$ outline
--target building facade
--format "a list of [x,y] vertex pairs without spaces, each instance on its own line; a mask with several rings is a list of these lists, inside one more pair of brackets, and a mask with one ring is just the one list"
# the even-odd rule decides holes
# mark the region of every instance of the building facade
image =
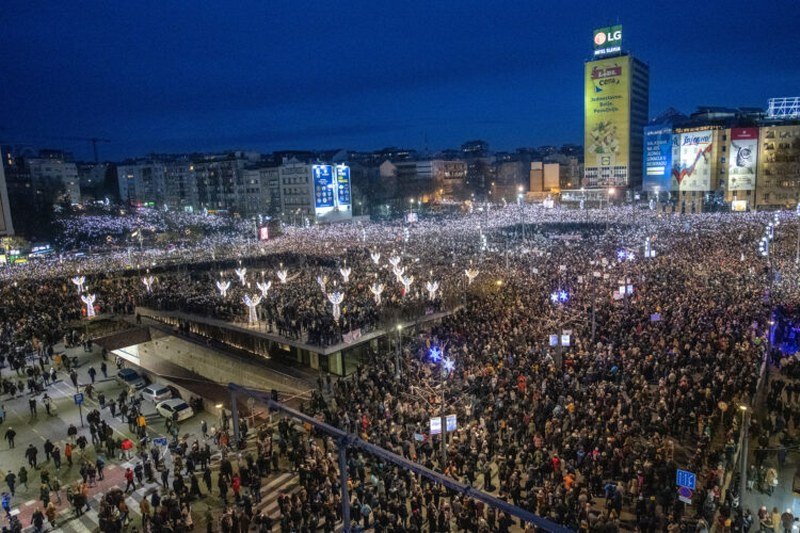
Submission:
[[60,198],[73,204],[79,204],[81,200],[80,185],[76,163],[67,160],[63,155],[53,155],[48,157],[25,158],[25,165],[33,187],[38,190],[51,189],[58,190],[61,194]]

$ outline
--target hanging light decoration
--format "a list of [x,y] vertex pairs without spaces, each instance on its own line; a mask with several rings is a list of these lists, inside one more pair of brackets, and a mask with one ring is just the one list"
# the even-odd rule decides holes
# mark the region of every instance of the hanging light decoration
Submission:
[[151,275],[152,276],[146,276],[142,278],[142,281],[146,288],[148,294],[152,292],[152,286],[155,280],[155,277]]
[[245,267],[241,267],[236,269],[235,268],[235,272],[238,277],[240,282],[243,286],[247,284],[245,278],[247,270]]
[[80,296],[81,299],[86,306],[86,315],[87,319],[92,319],[95,315],[94,303],[96,300],[96,295],[87,293]]
[[437,281],[428,281],[430,282],[426,282],[426,290],[428,291],[429,295],[429,300],[434,300],[437,292],[439,288],[439,282]]
[[332,305],[332,314],[334,321],[338,323],[341,314],[340,311],[340,306],[344,299],[344,293],[337,291],[327,294],[327,298]]
[[375,283],[370,287],[370,291],[372,292],[374,300],[376,305],[381,305],[381,295],[384,289],[384,285],[380,283]]
[[226,280],[219,280],[216,282],[216,286],[219,292],[221,297],[225,298],[227,295],[227,290],[230,288],[231,282]]
[[261,293],[262,298],[266,299],[268,291],[270,290],[272,283],[272,281],[260,281],[255,284]]
[[403,277],[402,276],[401,281],[403,285],[403,296],[405,297],[408,293],[411,285],[413,284],[414,278],[413,276],[409,276],[407,277]]
[[326,292],[326,286],[328,281],[328,277],[325,275],[318,275],[316,279],[317,282],[321,289],[324,295]]
[[76,285],[77,291],[80,295],[84,290],[84,284],[86,279],[85,276],[76,276],[71,279],[72,283]]
[[248,324],[251,325],[257,324],[258,321],[256,309],[260,303],[262,299],[262,295],[253,295],[245,294],[242,300],[244,304],[248,309]]

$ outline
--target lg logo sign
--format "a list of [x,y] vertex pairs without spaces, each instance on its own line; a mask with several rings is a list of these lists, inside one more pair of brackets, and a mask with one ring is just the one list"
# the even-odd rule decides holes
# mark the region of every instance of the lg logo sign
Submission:
[[621,41],[622,35],[621,29],[611,32],[602,31],[595,34],[594,38],[594,42],[596,46],[601,46],[607,43],[611,44],[615,42]]

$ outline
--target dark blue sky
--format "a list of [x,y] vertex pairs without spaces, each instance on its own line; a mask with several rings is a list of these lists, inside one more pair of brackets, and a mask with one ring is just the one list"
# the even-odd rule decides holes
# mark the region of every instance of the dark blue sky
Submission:
[[431,149],[456,146],[468,139],[483,138],[496,149],[583,141],[582,62],[591,54],[591,30],[617,20],[624,25],[624,46],[651,66],[651,116],[671,105],[687,113],[698,105],[765,106],[768,97],[795,96],[800,89],[800,7],[796,0],[778,0],[766,2],[675,0],[668,2],[602,1],[385,1],[119,1],[105,2],[4,0],[0,22],[0,100],[3,106],[0,141],[27,140],[73,150],[77,157],[89,158],[89,143],[54,140],[58,137],[107,137],[114,142],[100,146],[102,157],[119,158],[151,152],[232,149],[334,148],[375,149],[389,145],[423,148],[426,136]]

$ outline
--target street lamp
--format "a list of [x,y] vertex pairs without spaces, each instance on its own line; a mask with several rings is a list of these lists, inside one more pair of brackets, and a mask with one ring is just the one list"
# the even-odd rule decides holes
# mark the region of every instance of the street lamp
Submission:
[[445,469],[447,461],[447,444],[446,439],[447,427],[445,410],[446,398],[446,379],[454,370],[456,361],[444,355],[444,347],[432,346],[429,351],[429,357],[432,362],[439,365],[441,381],[440,386],[440,399],[441,403],[440,410],[441,444],[441,466],[443,473]]
[[395,375],[396,379],[400,379],[400,365],[401,353],[402,335],[402,331],[403,327],[402,324],[397,324],[396,328],[398,336],[397,341],[395,353]]
[[[744,511],[744,497],[746,489],[747,473],[747,459],[749,444],[749,420],[750,408],[745,404],[740,404],[739,408],[742,413],[742,441],[740,453],[740,467],[739,508],[742,518]],[[745,532],[743,521],[739,521],[742,523],[742,532]]]

